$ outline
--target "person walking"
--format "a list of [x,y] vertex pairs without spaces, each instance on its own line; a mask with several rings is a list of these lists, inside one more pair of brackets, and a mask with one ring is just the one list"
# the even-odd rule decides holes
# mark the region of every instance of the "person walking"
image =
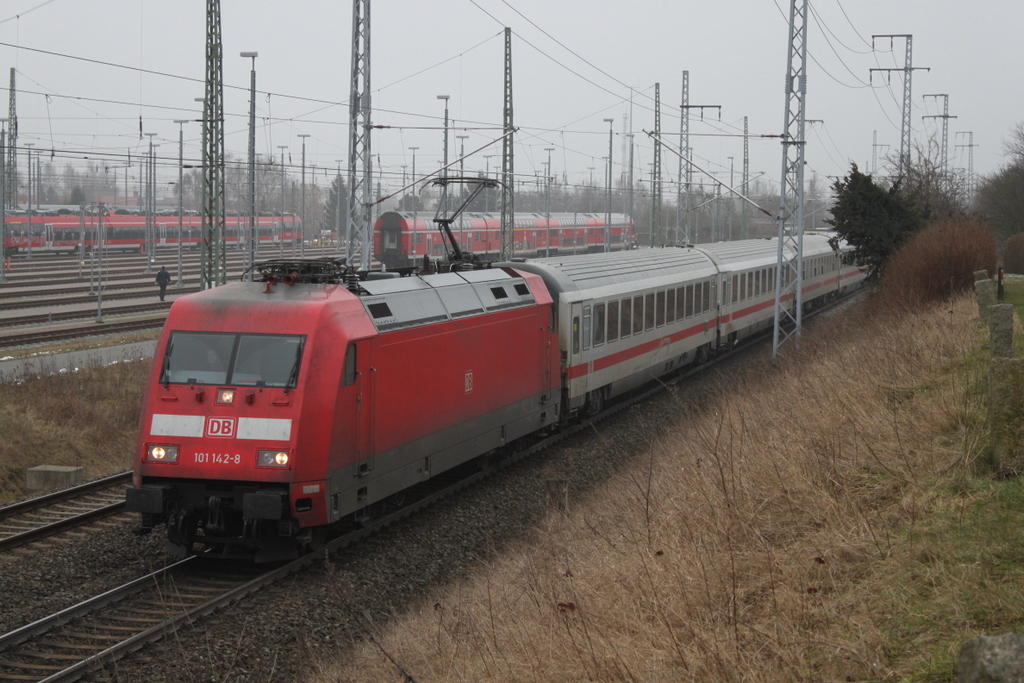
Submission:
[[167,287],[171,279],[171,277],[165,266],[162,266],[156,277],[156,283],[159,285],[160,291],[159,297],[160,301],[164,301]]

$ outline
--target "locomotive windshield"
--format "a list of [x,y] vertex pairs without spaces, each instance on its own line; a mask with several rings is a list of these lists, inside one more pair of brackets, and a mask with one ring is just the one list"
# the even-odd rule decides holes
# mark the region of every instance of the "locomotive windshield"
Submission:
[[171,336],[165,357],[160,382],[166,384],[191,384],[288,388],[296,386],[305,337],[300,335],[245,334],[186,332],[174,331]]

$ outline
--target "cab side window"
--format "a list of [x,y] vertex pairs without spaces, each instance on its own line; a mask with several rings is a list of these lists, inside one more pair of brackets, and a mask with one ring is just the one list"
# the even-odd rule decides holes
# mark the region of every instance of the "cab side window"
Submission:
[[357,362],[357,348],[355,343],[349,343],[346,353],[343,382],[343,386],[349,386],[355,383]]

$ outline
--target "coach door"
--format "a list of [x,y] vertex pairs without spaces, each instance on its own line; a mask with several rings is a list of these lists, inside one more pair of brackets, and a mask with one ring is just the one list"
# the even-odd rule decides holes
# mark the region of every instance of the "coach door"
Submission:
[[[570,338],[569,342],[571,351],[570,357],[571,361],[569,370],[570,386],[569,391],[570,399],[583,397],[587,390],[587,382],[588,378],[584,361],[584,307],[582,303],[573,303],[571,307],[570,326]],[[589,318],[589,305],[587,312]]]
[[54,233],[53,224],[49,223],[44,225],[45,235],[45,247],[48,249],[52,249],[54,245]]

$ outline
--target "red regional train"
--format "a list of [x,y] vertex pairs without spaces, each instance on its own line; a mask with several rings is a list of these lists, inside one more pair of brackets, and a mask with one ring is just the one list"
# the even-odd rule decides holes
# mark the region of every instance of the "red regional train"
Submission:
[[[773,322],[777,240],[749,240],[708,245],[635,250],[509,262],[477,270],[402,275],[391,272],[357,273],[330,259],[266,262],[259,267],[263,282],[231,284],[180,298],[172,306],[158,346],[144,399],[131,488],[126,491],[128,511],[141,513],[143,531],[165,523],[171,550],[182,554],[196,551],[265,561],[290,557],[318,544],[328,527],[366,520],[408,488],[476,458],[502,455],[517,440],[602,410],[607,400],[734,344]],[[804,306],[811,309],[860,285],[865,277],[857,267],[844,265],[821,234],[805,236]]]
[[[606,236],[604,213],[556,213],[549,216],[537,213],[517,213],[514,217],[514,255],[522,257],[533,257],[604,252]],[[374,255],[387,269],[396,269],[420,265],[426,255],[435,259],[445,257],[445,241],[427,211],[416,218],[413,213],[385,212],[376,222],[374,228]],[[451,225],[451,229],[462,250],[484,261],[492,261],[498,258],[501,246],[501,214],[468,212],[463,214]],[[607,236],[611,252],[636,248],[634,224],[627,214],[612,214]]]
[[[88,213],[83,217],[77,213],[59,212],[33,213],[31,220],[25,211],[7,215],[4,245],[5,257],[19,253],[75,253],[83,249],[90,250],[97,244],[97,216]],[[138,251],[144,248],[146,235],[146,215],[110,213],[102,217],[104,247],[108,250]],[[286,213],[283,218],[279,215],[258,216],[257,228],[259,243],[274,244],[302,239],[301,218]],[[153,217],[155,248],[178,247],[178,214],[160,214]],[[202,232],[202,216],[186,215],[182,217],[182,245],[189,248],[198,247]],[[226,239],[229,246],[245,241],[249,227],[247,216],[229,215],[226,219]]]

